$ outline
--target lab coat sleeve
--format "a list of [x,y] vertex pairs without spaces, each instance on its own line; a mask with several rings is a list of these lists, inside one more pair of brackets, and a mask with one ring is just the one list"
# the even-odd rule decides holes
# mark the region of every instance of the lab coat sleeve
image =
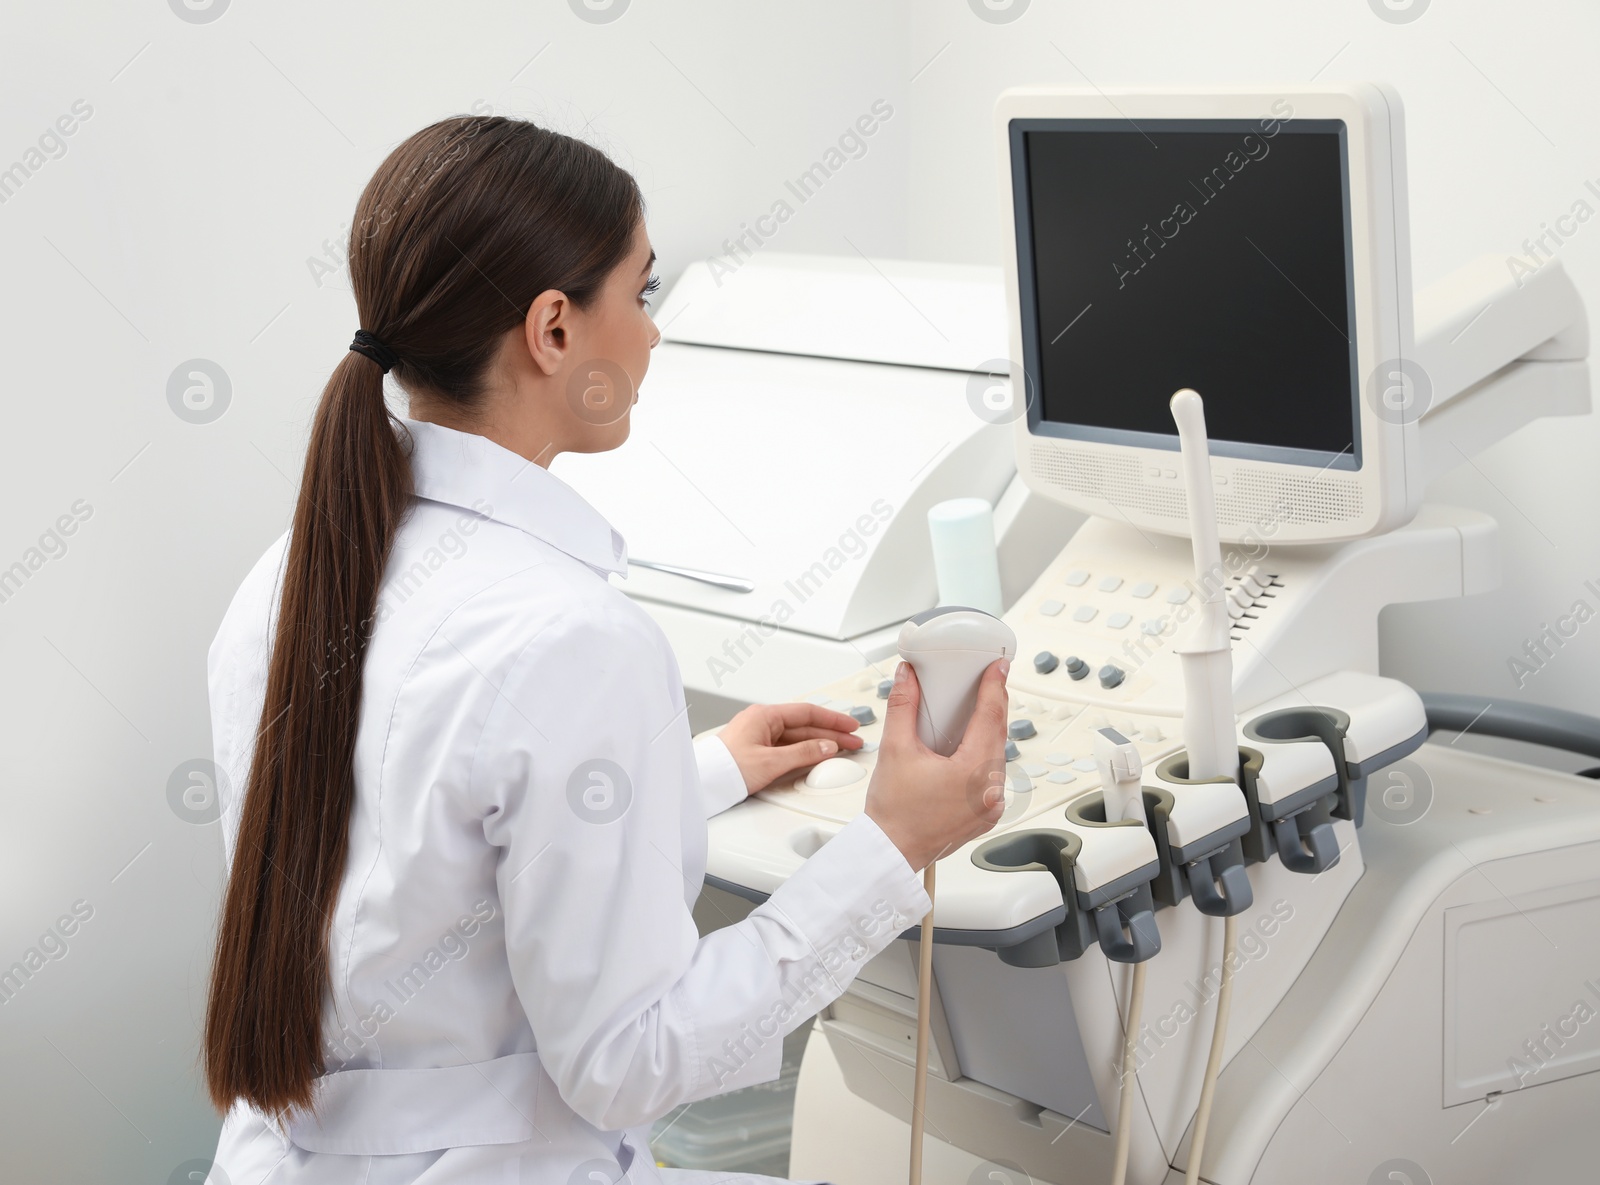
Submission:
[[716,734],[704,734],[694,740],[694,751],[708,818],[746,799],[749,792],[742,773],[726,744]]
[[546,627],[518,656],[487,719],[470,778],[488,841],[500,849],[497,870],[510,970],[545,1068],[571,1110],[601,1130],[615,1131],[654,1121],[675,1106],[778,1077],[784,1036],[842,993],[863,965],[932,908],[919,876],[871,818],[855,818],[745,919],[700,938],[690,910],[702,878],[684,873],[685,851],[705,844],[703,804],[677,669],[665,644],[624,610],[602,602]]

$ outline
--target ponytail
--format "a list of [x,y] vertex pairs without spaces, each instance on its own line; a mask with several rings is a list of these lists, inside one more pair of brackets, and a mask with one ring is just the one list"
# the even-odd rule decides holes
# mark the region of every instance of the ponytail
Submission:
[[354,787],[353,760],[365,649],[383,568],[412,489],[409,465],[385,407],[381,369],[371,359],[351,352],[336,366],[315,415],[290,540],[265,698],[222,912],[205,1033],[206,1079],[213,1102],[222,1110],[242,1095],[266,1112],[310,1104],[311,1084],[323,1067],[320,1045],[321,1004],[328,977],[328,930],[345,860]]
[[[355,792],[354,767],[364,662],[385,565],[413,493],[408,444],[385,402],[382,367],[369,355],[349,351],[334,368],[316,410],[294,515],[263,704],[219,923],[205,1018],[202,1061],[209,1098],[222,1113],[239,1100],[276,1117],[312,1105],[315,1080],[324,1070],[321,1042],[322,1004],[329,987],[329,931],[344,872]],[[470,410],[482,395],[489,360],[541,290],[560,289],[581,307],[593,300],[608,272],[624,259],[643,208],[634,179],[590,145],[522,121],[493,116],[444,119],[409,138],[382,164],[360,199],[350,241],[350,269],[361,324],[393,351],[395,377],[405,388]]]

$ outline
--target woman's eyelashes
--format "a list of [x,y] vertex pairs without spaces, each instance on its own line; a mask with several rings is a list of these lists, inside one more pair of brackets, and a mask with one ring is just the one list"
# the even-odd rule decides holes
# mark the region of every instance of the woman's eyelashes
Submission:
[[653,274],[641,291],[641,298],[647,307],[652,303],[648,298],[660,290],[660,281],[659,276]]

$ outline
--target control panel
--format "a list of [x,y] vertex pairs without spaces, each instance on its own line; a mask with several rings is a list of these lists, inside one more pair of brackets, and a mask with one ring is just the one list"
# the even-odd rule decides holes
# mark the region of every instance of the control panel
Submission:
[[[1353,661],[1346,667],[1313,649],[1297,657],[1298,635],[1324,633],[1307,625],[1344,593],[1343,557],[1372,543],[1273,551],[1230,546],[1213,574],[1229,606],[1240,780],[1188,777],[1183,729],[1184,678],[1180,651],[1203,598],[1188,542],[1092,518],[1004,617],[1019,646],[1008,679],[1005,811],[991,832],[941,859],[934,927],[938,940],[987,946],[1017,965],[1047,965],[1097,942],[1110,958],[1133,961],[1159,948],[1149,912],[1190,897],[1204,913],[1232,913],[1249,903],[1244,866],[1273,859],[1294,872],[1317,873],[1340,860],[1361,821],[1367,775],[1416,748],[1426,736],[1425,714],[1414,691]],[[863,744],[782,780],[711,820],[707,882],[761,900],[865,807],[897,658],[890,656],[803,697],[856,718]],[[1148,828],[1105,817],[1096,745],[1110,729],[1130,767],[1137,756]]]

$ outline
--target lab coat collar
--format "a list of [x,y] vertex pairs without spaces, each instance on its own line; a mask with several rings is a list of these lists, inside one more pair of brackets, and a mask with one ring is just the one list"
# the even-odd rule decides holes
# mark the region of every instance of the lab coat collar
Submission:
[[544,541],[590,566],[602,575],[614,572],[626,577],[628,564],[625,539],[579,493],[547,470],[483,436],[405,417],[397,417],[413,437],[412,468],[416,496],[465,508],[521,530]]

